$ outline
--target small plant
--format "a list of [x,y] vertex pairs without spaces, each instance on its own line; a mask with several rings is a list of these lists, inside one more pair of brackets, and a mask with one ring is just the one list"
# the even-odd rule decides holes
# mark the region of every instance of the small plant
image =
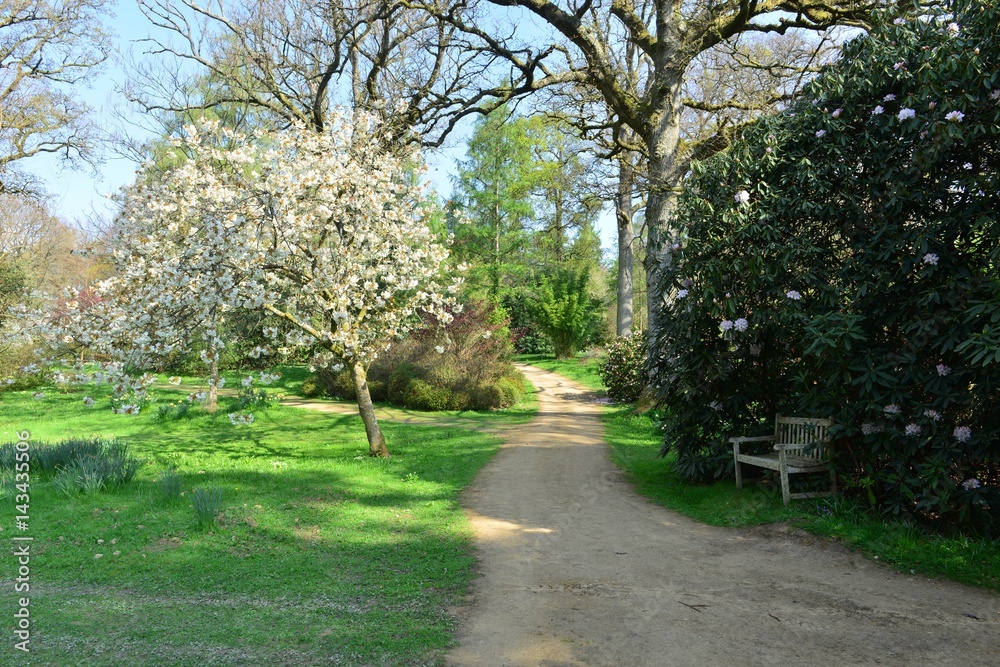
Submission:
[[169,501],[177,500],[180,496],[182,487],[182,477],[173,469],[162,472],[157,481],[157,485],[160,493],[163,499]]
[[223,495],[222,490],[216,487],[202,488],[195,489],[192,495],[192,506],[194,510],[198,527],[204,530],[214,527],[216,522],[217,516],[221,509],[223,500]]
[[64,469],[52,479],[52,483],[55,488],[66,496],[72,496],[78,493],[79,489],[77,485],[76,478],[75,469]]

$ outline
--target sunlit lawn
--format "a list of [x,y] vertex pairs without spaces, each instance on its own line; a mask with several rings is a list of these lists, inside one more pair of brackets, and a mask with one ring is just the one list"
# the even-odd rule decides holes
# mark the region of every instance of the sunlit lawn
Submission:
[[[256,412],[254,425],[233,427],[226,415],[234,398],[225,396],[216,416],[195,409],[189,417],[157,419],[155,405],[137,416],[113,415],[102,391],[96,407],[84,408],[81,393],[61,394],[47,389],[45,400],[32,400],[30,392],[7,393],[0,402],[0,441],[16,440],[15,431],[30,430],[33,442],[84,436],[114,436],[128,441],[136,455],[147,461],[132,487],[119,492],[66,497],[45,481],[32,483],[30,533],[34,538],[31,567],[32,652],[23,665],[436,665],[451,640],[452,620],[446,610],[461,599],[472,576],[473,557],[469,527],[457,501],[458,493],[499,447],[498,438],[464,426],[382,424],[394,456],[388,460],[370,459],[360,418],[282,406]],[[223,513],[215,530],[199,532],[189,500],[194,487],[219,487],[224,493]],[[155,480],[166,469],[175,469],[182,475],[184,496],[171,502],[163,497]],[[532,408],[491,415],[467,415],[469,426],[528,420]],[[156,389],[160,405],[184,397],[187,382],[178,390]],[[0,504],[9,518],[0,522],[9,536],[15,511],[9,498]],[[12,568],[4,565],[3,588],[11,591]],[[282,378],[286,390],[296,379],[291,373]],[[13,636],[10,619],[1,624]]]

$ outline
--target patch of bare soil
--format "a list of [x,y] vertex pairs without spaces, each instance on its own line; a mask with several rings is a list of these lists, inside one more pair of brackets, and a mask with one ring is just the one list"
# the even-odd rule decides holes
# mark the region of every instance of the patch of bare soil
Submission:
[[447,656],[450,665],[501,667],[748,665],[963,665],[1000,665],[1000,597],[987,591],[896,573],[832,543],[783,526],[739,530],[708,527],[640,498],[608,459],[598,407],[586,398],[587,390],[559,376],[530,367],[520,368],[540,390],[540,414],[532,423],[503,434],[507,444],[467,490],[463,499],[476,533],[481,575],[467,604],[459,610],[458,646]]

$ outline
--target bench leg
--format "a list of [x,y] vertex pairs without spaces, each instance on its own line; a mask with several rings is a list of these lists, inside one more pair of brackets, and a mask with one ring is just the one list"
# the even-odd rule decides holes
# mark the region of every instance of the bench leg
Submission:
[[834,496],[837,495],[838,490],[837,487],[836,474],[835,470],[831,467],[830,469],[831,487],[831,492]]
[[789,505],[790,501],[790,489],[785,452],[781,451],[779,455],[779,469],[781,486],[784,505]]
[[742,479],[741,464],[738,459],[739,451],[739,443],[733,443],[734,464],[736,484],[738,489],[742,489]]

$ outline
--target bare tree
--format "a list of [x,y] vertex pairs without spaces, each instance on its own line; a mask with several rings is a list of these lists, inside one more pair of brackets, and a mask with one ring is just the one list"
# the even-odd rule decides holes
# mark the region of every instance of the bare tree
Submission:
[[[317,3],[306,0],[246,0],[224,9],[220,1],[201,3],[194,0],[139,0],[144,13],[164,37],[142,40],[148,54],[172,56],[177,65],[172,74],[161,69],[162,63],[140,66],[139,86],[125,92],[148,111],[173,113],[236,104],[250,105],[269,114],[280,125],[298,121],[321,131],[333,106],[345,106],[378,116],[386,130],[384,140],[387,145],[404,141],[437,148],[465,115],[491,112],[507,100],[532,89],[531,74],[541,58],[527,49],[506,52],[497,40],[446,12],[441,16],[411,7],[402,0],[369,0]],[[212,90],[193,89],[186,74],[191,65],[211,82]]]
[[94,261],[74,253],[84,239],[81,233],[50,213],[42,200],[12,194],[0,194],[0,256],[6,261],[16,265],[24,272],[27,286],[52,293],[72,283],[86,282]]
[[[648,182],[645,210],[646,258],[650,340],[655,341],[662,298],[661,269],[669,265],[677,231],[671,228],[672,205],[691,159],[704,157],[725,147],[747,114],[758,113],[788,98],[808,67],[798,60],[782,71],[790,47],[758,47],[758,36],[781,36],[791,43],[805,44],[803,33],[821,33],[839,25],[866,29],[873,9],[887,5],[874,0],[773,0],[766,2],[743,0],[651,0],[637,4],[632,0],[482,0],[486,4],[506,9],[513,24],[531,15],[550,31],[547,35],[531,35],[534,52],[546,56],[534,65],[531,90],[567,84],[589,91],[606,106],[606,114],[590,115],[592,131],[626,129],[615,137],[644,157]],[[750,76],[739,86],[734,80],[687,86],[693,68],[718,75],[725,71],[719,64],[728,52],[732,64],[755,67],[757,72],[773,74],[783,85],[759,87]],[[440,15],[467,16],[465,23],[484,26],[481,31],[490,35],[498,55],[521,52],[528,47],[515,37],[503,38],[500,31],[476,19],[479,6],[460,2],[444,11],[440,5],[424,4],[425,8]],[[626,56],[630,48],[643,66],[637,81]],[[685,132],[685,117],[701,120],[702,132]]]
[[26,159],[44,153],[61,154],[67,159],[92,157],[95,143],[95,131],[89,119],[89,107],[67,88],[86,81],[109,54],[109,45],[99,21],[103,3],[99,0],[0,0],[0,193],[37,191],[37,184],[17,166]]

